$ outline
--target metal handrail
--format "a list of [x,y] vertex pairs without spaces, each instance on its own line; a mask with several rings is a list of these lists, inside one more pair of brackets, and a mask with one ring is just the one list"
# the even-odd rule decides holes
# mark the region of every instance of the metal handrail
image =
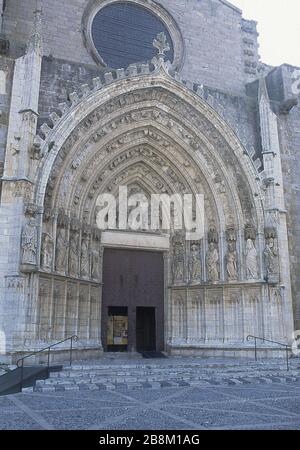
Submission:
[[47,364],[47,368],[49,372],[50,362],[50,356],[51,348],[61,344],[70,340],[70,366],[72,366],[73,341],[76,342],[78,341],[78,337],[77,335],[73,335],[73,336],[67,338],[42,349],[25,356],[19,359],[16,364],[19,369],[20,365],[21,362],[21,378],[20,382],[21,390],[23,386],[24,374],[24,360],[28,358],[43,352],[48,351]]
[[285,347],[286,355],[287,372],[288,370],[289,372],[289,356],[288,351],[291,350],[291,347],[287,344],[271,340],[264,338],[251,335],[248,335],[247,337],[247,341],[251,340],[249,339],[254,339],[255,343],[255,359],[257,362],[257,340],[264,341],[262,342],[267,342],[282,346],[283,347]]

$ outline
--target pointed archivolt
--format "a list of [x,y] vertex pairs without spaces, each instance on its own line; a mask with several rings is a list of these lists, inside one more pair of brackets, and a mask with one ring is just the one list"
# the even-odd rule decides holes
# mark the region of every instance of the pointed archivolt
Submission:
[[[188,144],[190,149],[200,157],[204,146],[212,152],[220,167],[220,171],[225,173],[228,160],[232,161],[232,167],[240,168],[240,179],[249,195],[251,201],[256,202],[256,196],[259,191],[259,186],[257,180],[257,173],[251,160],[245,153],[245,149],[241,145],[234,133],[219,115],[205,102],[193,92],[183,85],[166,74],[149,71],[149,74],[142,73],[129,77],[118,79],[106,85],[102,84],[100,89],[93,90],[87,95],[82,96],[79,101],[72,95],[73,104],[60,119],[53,115],[54,128],[45,127],[41,128],[46,136],[41,143],[45,157],[40,163],[40,167],[37,193],[37,202],[42,206],[44,202],[45,189],[53,167],[58,157],[63,157],[77,147],[77,143],[84,144],[84,135],[92,135],[97,132],[99,137],[98,145],[101,145],[101,136],[107,135],[105,128],[110,117],[112,129],[109,136],[116,138],[123,130],[130,129],[130,125],[125,125],[128,118],[125,113],[131,113],[144,109],[148,105],[157,110],[164,111],[168,119],[166,126],[169,134],[173,135],[173,140],[178,141],[181,132],[181,140]],[[146,126],[150,124],[145,120],[142,125]],[[167,100],[172,110],[164,103]],[[189,121],[185,120],[188,113]],[[259,209],[259,204],[254,209]],[[228,185],[232,184],[228,179]]]

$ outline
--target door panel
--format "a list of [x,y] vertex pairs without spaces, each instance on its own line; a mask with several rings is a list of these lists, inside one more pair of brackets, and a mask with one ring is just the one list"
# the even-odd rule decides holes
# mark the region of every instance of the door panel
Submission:
[[156,327],[155,312],[155,308],[147,307],[137,307],[136,314],[136,339],[137,351],[156,351]]
[[[127,347],[128,351],[135,351],[137,347],[136,344],[137,332],[136,328],[137,324],[137,307],[142,307],[155,308],[154,317],[156,334],[155,338],[157,350],[164,350],[164,274],[163,255],[159,252],[152,252],[132,250],[108,249],[104,249],[103,272],[102,320],[101,334],[104,350],[107,350],[107,335],[108,311],[110,307],[127,307],[128,315],[128,342]],[[152,319],[145,320],[145,326],[149,327]]]

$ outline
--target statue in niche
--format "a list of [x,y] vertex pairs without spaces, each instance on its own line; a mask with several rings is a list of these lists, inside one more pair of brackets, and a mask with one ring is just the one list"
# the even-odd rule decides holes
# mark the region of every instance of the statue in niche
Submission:
[[79,256],[78,248],[79,244],[78,233],[74,232],[72,232],[70,237],[70,241],[69,248],[70,246],[69,259],[69,273],[72,275],[77,276],[78,274],[78,254]]
[[201,266],[200,253],[200,249],[199,245],[195,244],[192,244],[191,247],[190,261],[189,268],[189,273],[190,279],[191,281],[195,281],[200,280],[201,276]]
[[178,282],[183,281],[184,271],[184,261],[183,244],[179,243],[176,243],[174,247],[173,256],[173,278],[174,282]]
[[246,249],[246,273],[247,279],[257,279],[259,275],[258,274],[258,258],[257,260],[258,255],[253,240],[249,238],[248,240],[247,238]]
[[266,265],[267,277],[269,279],[277,279],[279,275],[279,265],[278,252],[276,246],[275,239],[272,237],[267,240],[267,243],[264,251],[265,267]]
[[91,275],[93,279],[99,280],[100,278],[100,255],[98,250],[97,249],[93,249],[91,253]]
[[208,279],[211,282],[215,282],[219,280],[219,271],[218,267],[219,261],[219,256],[217,248],[215,246],[214,242],[210,242],[209,244],[209,248],[207,253],[206,260],[207,267]]
[[235,247],[235,243],[233,242],[229,242],[228,245],[228,252],[226,258],[226,264],[228,280],[232,281],[237,279],[237,257]]
[[41,256],[41,261],[43,269],[48,270],[52,270],[53,253],[54,242],[50,234],[48,233],[43,233],[42,241]]
[[23,252],[22,257],[22,264],[29,264],[36,265],[37,261],[37,231],[35,219],[30,219],[24,227],[22,233],[21,247]]
[[81,276],[85,277],[89,276],[89,249],[88,240],[85,238],[83,238],[81,246],[81,261],[80,268]]
[[66,232],[65,228],[61,228],[59,227],[57,232],[56,247],[56,270],[60,272],[60,271],[65,272],[66,267],[66,263],[67,253],[68,243],[66,237]]

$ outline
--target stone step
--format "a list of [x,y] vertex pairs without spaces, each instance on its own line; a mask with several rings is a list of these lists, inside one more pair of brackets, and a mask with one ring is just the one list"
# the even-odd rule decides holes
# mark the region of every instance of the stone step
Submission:
[[267,380],[272,380],[269,382],[276,382],[276,380],[281,379],[290,380],[290,382],[297,381],[300,377],[300,373],[290,373],[287,377],[286,373],[276,373],[261,374],[257,373],[250,374],[248,373],[236,373],[235,375],[227,376],[223,374],[217,374],[213,377],[208,377],[204,374],[192,375],[181,375],[176,374],[159,376],[151,375],[136,377],[132,376],[128,377],[103,377],[99,376],[87,377],[56,377],[37,381],[37,386],[46,385],[74,385],[84,383],[82,384],[113,383],[133,383],[154,382],[183,381],[198,381],[207,379],[222,380],[228,381],[229,380],[237,380],[236,384],[239,384],[239,380],[243,381],[245,379],[253,379]]
[[65,366],[63,371],[51,373],[47,380],[38,380],[32,391],[50,392],[71,390],[95,390],[100,389],[111,390],[115,389],[154,388],[161,388],[175,386],[199,386],[234,385],[284,383],[291,383],[300,381],[300,371],[299,360],[290,359],[291,369],[288,373],[283,359],[269,360],[231,360],[191,358],[190,359],[172,358],[161,360],[154,360],[146,361],[142,359],[129,359],[122,359],[112,362],[102,359],[97,361],[77,362],[71,367]]
[[[256,374],[260,375],[267,374],[276,374],[287,373],[286,369],[282,370],[276,368],[276,370],[259,370],[255,368],[244,370],[239,368],[233,371],[231,370],[214,371],[200,370],[173,370],[171,371],[166,369],[162,370],[149,370],[117,371],[107,372],[94,370],[90,372],[82,371],[64,371],[56,373],[52,373],[50,377],[54,379],[69,378],[92,378],[97,377],[110,378],[108,379],[115,378],[141,377],[150,376],[192,376],[201,374],[202,375],[213,375],[220,374],[229,376],[240,374]],[[289,370],[289,375],[298,374],[299,370]]]
[[[117,383],[121,382],[123,383],[130,382],[153,381],[160,381],[165,380],[167,381],[171,379],[187,381],[197,379],[195,380],[199,380],[208,378],[212,378],[204,375],[200,376],[182,376],[174,375],[176,376],[166,377],[167,376],[161,377],[150,376],[144,377],[137,377],[115,378],[104,378],[100,377],[86,378],[75,378],[71,379],[69,378],[55,379],[41,380],[42,383],[47,384],[63,384],[67,383],[70,384],[83,383],[81,382],[90,383],[94,383],[101,382],[106,383],[110,382]],[[222,379],[226,378],[228,379],[233,378],[237,379],[242,378],[253,378],[257,377],[262,378],[281,378],[285,375],[277,374],[270,374],[262,376],[261,374],[237,374],[234,376],[222,376],[216,376],[213,378]],[[296,374],[289,378],[290,380],[296,379],[300,376]]]
[[[124,374],[136,372],[146,371],[157,372],[166,371],[181,372],[185,371],[186,372],[205,371],[210,372],[219,371],[234,372],[238,370],[244,371],[253,370],[265,371],[276,370],[286,370],[286,366],[278,365],[270,366],[266,365],[262,367],[256,365],[246,366],[224,367],[220,368],[220,367],[192,366],[170,366],[167,365],[163,366],[141,366],[125,367],[115,366],[109,367],[97,366],[81,368],[64,368],[64,373],[71,374],[84,373],[82,374],[93,373],[101,373],[106,374],[117,373]],[[290,366],[290,370],[300,370],[300,367]]]
[[69,391],[92,390],[109,390],[144,389],[150,388],[157,389],[170,387],[199,386],[240,385],[283,383],[300,382],[300,376],[296,377],[285,377],[255,377],[233,378],[223,378],[197,379],[192,379],[187,381],[174,379],[157,381],[145,381],[121,383],[117,383],[109,382],[105,383],[101,382],[95,383],[67,383],[55,385],[37,382],[36,386],[32,388],[26,388],[22,390],[25,392],[46,392]]
[[[171,364],[167,362],[161,364],[150,362],[146,364],[115,364],[109,365],[101,363],[95,364],[76,365],[72,365],[72,367],[65,367],[66,370],[69,369],[73,371],[109,370],[129,370],[150,368],[154,370],[157,369],[165,368],[177,370],[182,368],[185,369],[190,369],[192,370],[197,368],[213,370],[218,369],[229,369],[254,367],[263,368],[286,368],[286,364],[282,361],[274,363],[262,362],[254,362],[250,362],[221,365],[219,364],[211,364],[199,363],[187,364],[183,363],[175,364]],[[294,363],[290,362],[290,367],[300,368],[300,364],[295,362]]]

